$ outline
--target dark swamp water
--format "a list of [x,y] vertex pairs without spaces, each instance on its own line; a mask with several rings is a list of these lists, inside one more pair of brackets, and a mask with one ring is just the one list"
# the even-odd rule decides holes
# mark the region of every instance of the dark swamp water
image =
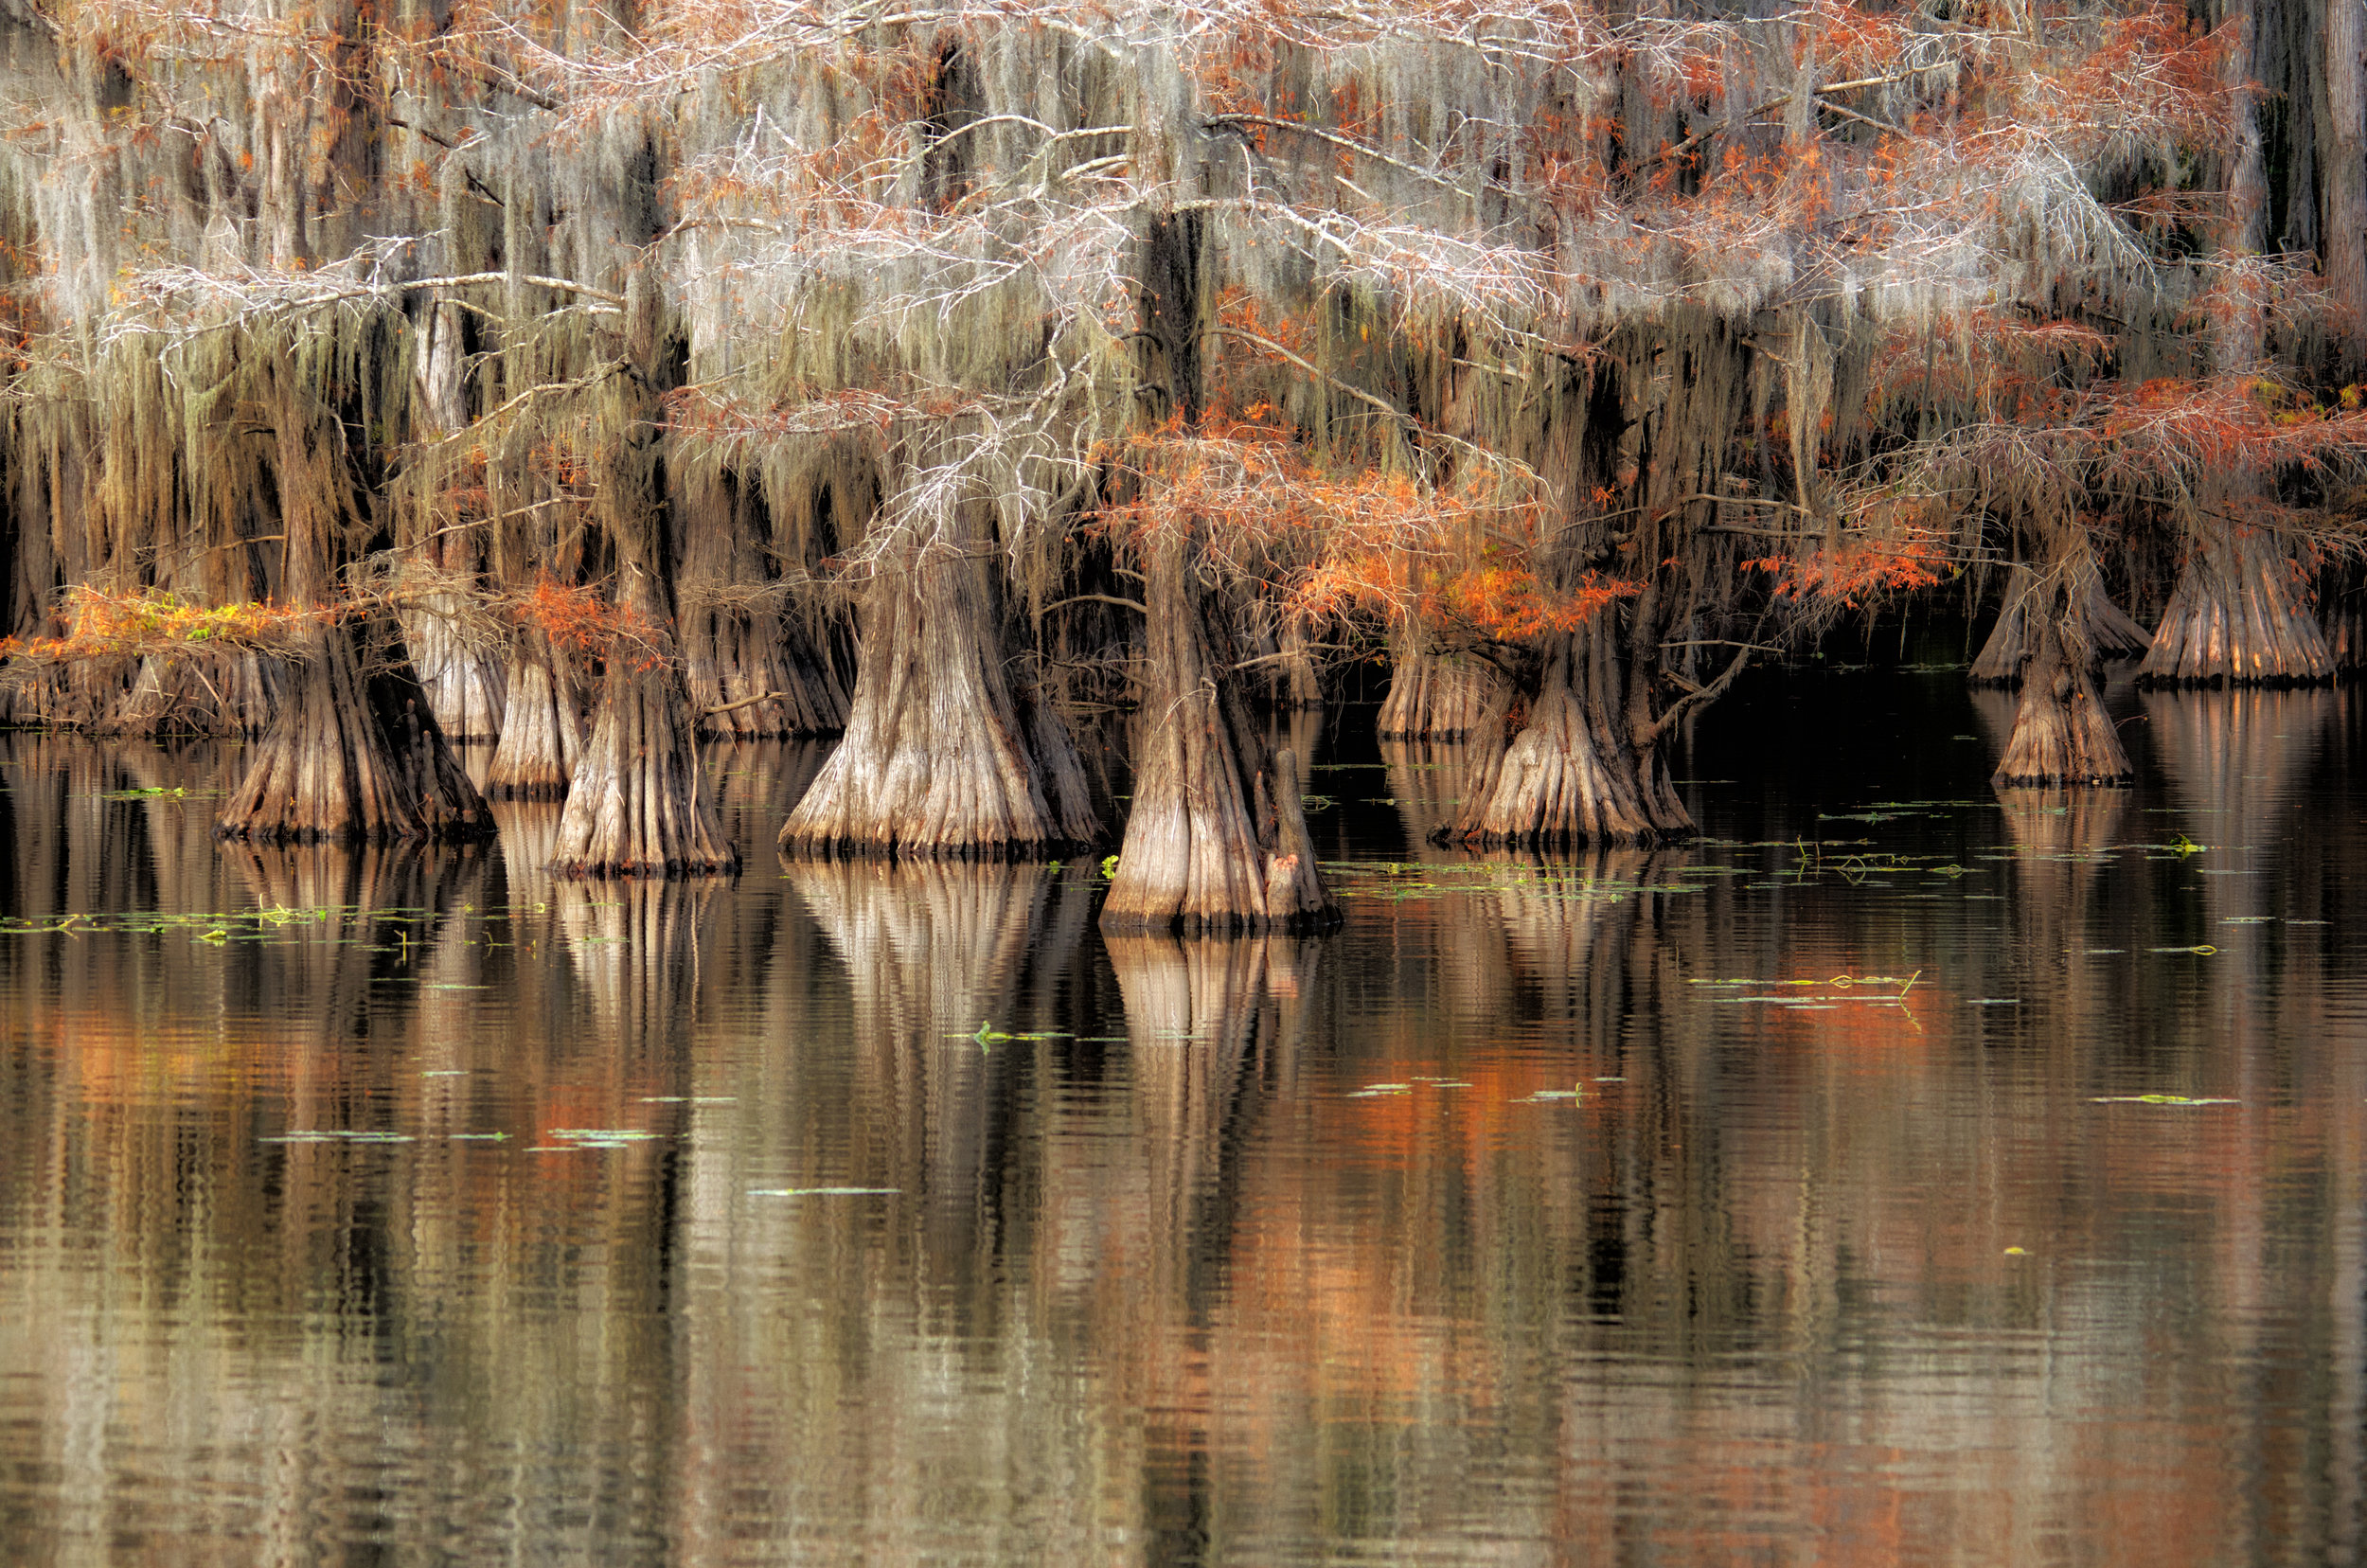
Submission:
[[1768,678],[1710,714],[1686,766],[1706,842],[1673,850],[1485,860],[1422,848],[1415,833],[1456,787],[1455,754],[1375,748],[1365,708],[1297,728],[1348,923],[1335,938],[1190,945],[1097,936],[1098,867],[780,866],[768,845],[815,749],[712,752],[749,870],[731,885],[584,889],[538,874],[546,811],[505,811],[499,848],[463,855],[248,854],[207,836],[229,755],[0,736],[0,1558],[11,1563],[1439,1562],[2216,1564],[2358,1561],[2367,1525],[2367,730],[2356,693],[2115,695],[2143,778],[2127,793],[2000,800],[1985,785],[2010,709],[1968,699],[1956,673]]

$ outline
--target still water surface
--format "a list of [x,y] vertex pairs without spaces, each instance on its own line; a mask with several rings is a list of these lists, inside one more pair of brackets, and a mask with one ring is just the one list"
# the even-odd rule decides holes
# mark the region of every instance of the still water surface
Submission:
[[711,752],[750,869],[731,884],[586,889],[539,874],[549,810],[505,809],[499,848],[462,854],[250,853],[207,835],[233,756],[16,735],[0,754],[0,1559],[14,1563],[1455,1562],[2217,1564],[2358,1561],[2367,1523],[2367,733],[2356,693],[2114,695],[2143,776],[2126,793],[2000,798],[1986,783],[2011,707],[1915,673],[1765,681],[1712,714],[1686,765],[1707,841],[1672,851],[1479,858],[1421,844],[1463,765],[1454,750],[1374,746],[1367,708],[1296,727],[1348,923],[1334,938],[1199,944],[1097,936],[1098,867],[779,865],[768,845],[816,748]]

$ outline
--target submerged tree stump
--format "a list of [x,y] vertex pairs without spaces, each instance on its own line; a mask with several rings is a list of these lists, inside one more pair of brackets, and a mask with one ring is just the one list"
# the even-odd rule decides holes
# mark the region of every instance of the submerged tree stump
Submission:
[[2196,538],[2138,675],[2141,686],[2287,686],[2318,684],[2332,680],[2337,664],[2314,611],[2301,568],[2280,549],[2273,536],[2260,530],[2212,527]]
[[257,744],[242,781],[230,796],[216,828],[219,836],[262,843],[454,841],[489,837],[494,828],[486,803],[454,758],[416,680],[400,661],[366,671],[353,627],[336,623],[312,630],[290,665],[272,727]]
[[1178,931],[1187,934],[1324,929],[1338,922],[1338,909],[1323,882],[1305,822],[1294,754],[1285,749],[1268,758],[1239,700],[1232,668],[1194,580],[1187,541],[1174,536],[1152,543],[1147,564],[1148,640],[1134,800],[1099,927],[1109,935]]

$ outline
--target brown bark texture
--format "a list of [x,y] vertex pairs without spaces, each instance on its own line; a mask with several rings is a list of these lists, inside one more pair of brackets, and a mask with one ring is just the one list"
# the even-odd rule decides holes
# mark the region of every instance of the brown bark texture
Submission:
[[1390,688],[1378,716],[1378,733],[1384,737],[1455,741],[1480,733],[1489,722],[1502,722],[1508,687],[1506,677],[1493,666],[1469,655],[1428,651],[1410,636],[1399,639],[1393,660]]
[[752,487],[728,474],[701,474],[677,481],[676,505],[687,539],[682,575],[682,633],[686,680],[703,736],[732,739],[781,739],[840,733],[846,723],[847,696],[823,645],[787,604],[768,564],[768,519]]
[[2093,676],[2093,607],[2098,597],[2093,559],[2080,531],[2072,529],[2028,595],[2030,627],[2019,677],[2020,698],[2002,757],[1991,779],[1998,789],[2125,785],[2134,775],[2116,729],[2105,710]]
[[2332,668],[2338,674],[2352,672],[2367,667],[2367,598],[2355,592],[2344,596],[2326,596],[2322,598],[2320,622]]
[[847,695],[828,657],[802,626],[773,612],[737,613],[721,608],[694,608],[684,616],[687,682],[703,737],[738,740],[783,739],[839,734],[846,727]]
[[570,784],[549,868],[561,876],[607,878],[694,876],[733,872],[739,864],[697,756],[687,695],[679,671],[667,661],[639,661],[622,656],[611,658],[597,713]]
[[486,837],[494,830],[489,811],[447,745],[419,686],[400,662],[366,671],[354,628],[335,624],[316,630],[287,672],[273,726],[256,747],[242,781],[230,796],[216,828],[220,836],[265,843],[456,841]]
[[282,681],[273,662],[251,650],[228,655],[180,657],[149,656],[138,661],[128,683],[88,726],[97,734],[136,737],[262,735],[270,728]]
[[[506,705],[504,666],[492,652],[471,647],[454,632],[450,614],[437,614],[433,606],[401,617],[417,675],[447,740],[455,743],[490,743],[498,740],[504,727]],[[448,608],[457,612],[456,601]]]
[[1455,821],[1436,837],[1474,847],[1535,847],[1583,843],[1649,845],[1689,837],[1695,825],[1675,791],[1658,743],[1658,722],[1649,716],[1647,681],[1626,670],[1617,615],[1608,610],[1583,628],[1557,639],[1529,708],[1528,722],[1475,777]]
[[1190,543],[1177,530],[1147,551],[1148,639],[1133,804],[1099,926],[1108,935],[1179,931],[1187,935],[1324,929],[1339,920],[1337,906],[1324,884],[1304,819],[1294,755],[1286,749],[1268,758],[1237,695],[1228,649],[1215,630],[1192,566]]
[[507,676],[504,723],[489,773],[486,794],[493,799],[563,800],[583,751],[573,676],[566,663],[540,633],[529,633],[512,652]]
[[785,854],[1019,859],[1055,857],[1099,836],[1081,764],[1060,717],[1044,703],[1015,696],[1005,675],[1004,626],[994,567],[981,553],[939,546],[908,551],[881,562],[864,594],[861,657],[844,739],[781,829],[777,846]]
[[1275,709],[1288,712],[1321,708],[1325,702],[1321,677],[1309,642],[1305,616],[1293,615],[1286,618],[1276,633],[1266,683],[1267,702]]
[[2212,526],[2196,538],[2137,678],[2145,686],[2287,686],[2323,683],[2333,677],[2335,664],[2301,573],[2269,533]]
[[[1974,686],[2019,687],[2043,602],[2039,574],[2019,561],[2012,567],[1998,620],[1969,669],[1967,679]],[[2141,657],[2152,647],[2152,633],[2110,599],[2099,579],[2094,585],[2089,607],[2089,622],[2095,656],[2101,659]]]
[[2323,151],[2324,278],[2337,306],[2340,348],[2337,371],[2347,378],[2367,367],[2367,9],[2357,0],[2316,0],[2323,22],[2324,84]]

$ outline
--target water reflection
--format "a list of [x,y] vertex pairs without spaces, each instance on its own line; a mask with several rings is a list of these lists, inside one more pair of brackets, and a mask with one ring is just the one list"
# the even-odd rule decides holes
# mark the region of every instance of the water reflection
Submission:
[[1483,768],[1478,749],[1468,744],[1383,739],[1378,744],[1386,767],[1387,790],[1402,820],[1406,843],[1414,854],[1450,860],[1450,851],[1431,849],[1430,835],[1450,827],[1472,779]]
[[[2128,696],[2145,776],[2132,791],[1997,795],[1970,756],[1942,799],[1871,802],[1836,782],[1812,837],[1538,858],[1415,851],[1421,823],[1451,798],[1454,747],[1360,752],[1312,728],[1295,739],[1334,794],[1390,796],[1342,874],[1349,924],[1331,939],[1101,941],[1096,867],[798,862],[729,880],[602,888],[543,874],[555,809],[502,803],[490,853],[222,849],[205,799],[237,755],[18,738],[1,752],[9,921],[0,966],[0,1556],[29,1562],[1572,1560],[2146,1564],[2352,1560],[2360,1549],[2367,1379],[2367,952],[2347,693]],[[742,839],[798,786],[791,748],[708,751]]]

